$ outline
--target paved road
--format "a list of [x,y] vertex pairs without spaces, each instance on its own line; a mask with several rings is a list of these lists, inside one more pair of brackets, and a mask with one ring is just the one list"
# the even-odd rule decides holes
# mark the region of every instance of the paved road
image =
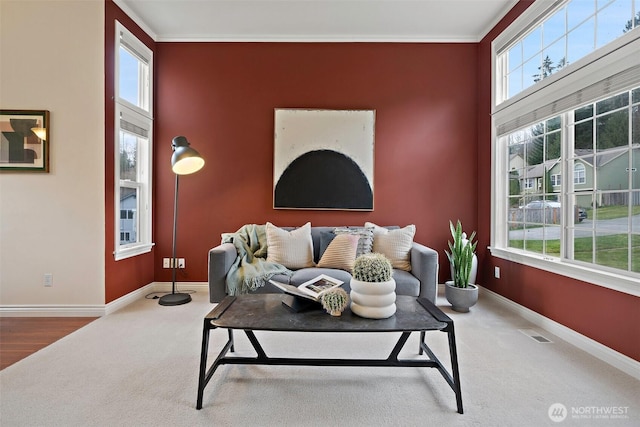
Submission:
[[[594,221],[587,218],[582,222],[575,225],[575,237],[590,237],[595,226],[597,236],[617,234],[628,234],[628,217],[606,220],[600,220]],[[525,238],[525,234],[527,240],[556,240],[560,238],[561,228],[558,224],[553,226],[546,226],[523,230],[513,230],[509,232],[509,238],[515,240],[521,240]],[[635,215],[631,217],[632,223],[632,231],[635,233],[640,233],[640,215]]]

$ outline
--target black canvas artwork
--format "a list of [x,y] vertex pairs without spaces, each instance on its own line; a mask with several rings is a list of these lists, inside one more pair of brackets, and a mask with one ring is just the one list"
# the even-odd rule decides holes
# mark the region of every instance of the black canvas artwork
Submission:
[[304,154],[297,158],[287,167],[276,185],[274,198],[276,207],[293,207],[315,209],[353,209],[364,210],[371,209],[373,205],[373,194],[366,177],[358,165],[350,158],[340,153],[330,150],[316,150]]

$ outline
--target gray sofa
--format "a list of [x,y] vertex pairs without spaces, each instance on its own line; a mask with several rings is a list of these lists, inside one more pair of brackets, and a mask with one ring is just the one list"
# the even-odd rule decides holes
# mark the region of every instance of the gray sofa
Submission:
[[[417,242],[413,242],[411,252],[411,272],[394,269],[393,276],[396,281],[396,294],[403,295],[425,297],[435,304],[437,289],[438,263],[438,252]],[[208,269],[208,275],[210,302],[214,303],[219,302],[227,295],[226,288],[226,275],[236,258],[237,254],[235,246],[230,243],[224,243],[209,250]],[[293,276],[279,275],[274,276],[273,280],[291,284],[296,286],[321,274],[325,274],[343,281],[343,288],[349,293],[351,275],[347,271],[335,269],[313,267],[295,270]],[[333,231],[336,227],[313,226],[311,230],[314,250],[314,261],[318,262],[320,247],[320,233]],[[256,291],[263,293],[278,293],[282,291],[268,283]],[[389,229],[399,228],[390,225]]]

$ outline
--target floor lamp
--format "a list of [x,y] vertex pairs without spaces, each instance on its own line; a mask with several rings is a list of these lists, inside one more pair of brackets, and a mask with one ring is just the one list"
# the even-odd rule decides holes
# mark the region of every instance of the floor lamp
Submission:
[[172,293],[162,296],[159,300],[159,305],[170,306],[179,305],[187,303],[191,301],[191,295],[184,293],[176,293],[176,271],[177,267],[176,250],[176,246],[178,203],[179,176],[195,173],[201,169],[204,165],[204,160],[197,151],[190,147],[190,144],[184,136],[176,136],[172,142],[173,154],[171,160],[172,170],[175,174],[174,212],[173,221],[172,266]]

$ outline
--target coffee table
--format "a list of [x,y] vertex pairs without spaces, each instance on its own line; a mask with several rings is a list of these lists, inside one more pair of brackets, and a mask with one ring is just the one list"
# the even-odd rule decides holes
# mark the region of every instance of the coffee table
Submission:
[[[370,319],[362,318],[354,314],[347,308],[339,318],[331,316],[321,309],[297,313],[288,310],[282,303],[292,296],[283,294],[252,294],[233,297],[227,297],[222,301],[204,318],[196,409],[202,408],[204,390],[217,368],[225,364],[268,365],[325,366],[381,367],[436,367],[455,393],[458,413],[463,414],[463,409],[453,321],[438,308],[427,299],[407,296],[396,296],[397,312],[389,319]],[[386,359],[345,359],[268,357],[253,331],[312,332],[345,332],[356,333],[379,332],[400,332],[401,334],[396,344]],[[448,336],[452,375],[445,367],[425,342],[426,331],[444,331]],[[210,331],[216,328],[228,329],[228,340],[211,366],[207,370],[207,363]],[[257,354],[255,357],[228,356],[229,352],[234,352],[234,330],[243,330]],[[420,332],[419,355],[426,353],[425,358],[411,359],[399,359],[398,355],[412,332]]]

